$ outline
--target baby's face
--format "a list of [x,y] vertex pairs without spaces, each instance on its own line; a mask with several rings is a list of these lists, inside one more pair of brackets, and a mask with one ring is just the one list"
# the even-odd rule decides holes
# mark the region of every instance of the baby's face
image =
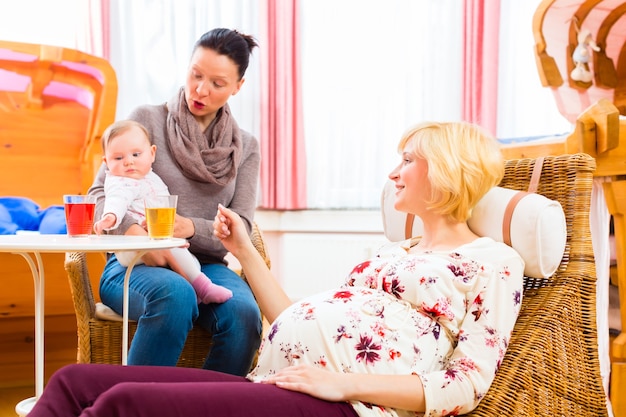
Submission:
[[132,127],[111,140],[108,144],[105,153],[104,160],[109,170],[113,175],[138,179],[144,178],[150,171],[155,158],[156,146],[151,144],[141,129]]

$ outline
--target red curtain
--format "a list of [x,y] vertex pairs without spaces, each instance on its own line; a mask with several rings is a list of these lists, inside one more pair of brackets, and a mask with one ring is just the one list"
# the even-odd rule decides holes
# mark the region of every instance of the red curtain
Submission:
[[101,7],[102,29],[102,42],[103,58],[110,61],[110,0],[101,0]]
[[85,29],[83,33],[77,33],[76,45],[74,47],[85,52],[105,59],[110,61],[110,0],[88,0],[86,3],[86,16],[82,16],[89,22],[84,27]]
[[465,121],[479,124],[495,135],[497,126],[498,49],[499,45],[499,32],[500,0],[464,0],[464,48],[463,52],[464,74],[462,88],[462,114]]
[[262,65],[262,98],[261,121],[261,200],[260,207],[270,209],[289,210],[306,208],[306,173],[304,136],[301,91],[300,63],[299,54],[300,48],[298,0],[267,0],[266,40],[267,44],[262,47],[267,58]]

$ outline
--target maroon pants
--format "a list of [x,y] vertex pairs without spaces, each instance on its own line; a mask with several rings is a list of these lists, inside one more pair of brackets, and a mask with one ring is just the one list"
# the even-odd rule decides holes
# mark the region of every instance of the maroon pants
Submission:
[[337,417],[357,417],[356,413],[348,403],[336,403],[324,401],[305,394],[285,390],[269,384],[253,383],[241,377],[206,370],[174,367],[103,365],[90,364],[74,364],[62,368],[52,376],[40,398],[28,417],[94,416],[109,417],[201,416],[294,417],[304,416]]

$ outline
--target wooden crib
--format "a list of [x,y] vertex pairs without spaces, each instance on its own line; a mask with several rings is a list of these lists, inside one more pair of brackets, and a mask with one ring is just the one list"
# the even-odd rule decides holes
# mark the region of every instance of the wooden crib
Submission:
[[[626,319],[626,223],[624,219],[626,212],[626,120],[621,118],[616,107],[605,98],[584,111],[577,119],[574,130],[570,135],[504,145],[503,152],[506,159],[535,158],[539,156],[564,154],[584,152],[596,158],[597,168],[593,177],[603,177],[607,180],[603,184],[606,201],[610,213],[614,218],[618,284],[620,297],[622,330]],[[626,333],[623,329],[621,334],[612,343],[611,389],[613,393],[626,392]],[[626,414],[617,414],[623,405],[619,401],[626,401],[622,395],[613,395],[611,399],[614,407],[616,417],[622,417]]]
[[[626,113],[626,0],[542,0],[533,17],[532,28],[535,41],[535,56],[539,75],[543,86],[551,90],[560,113],[575,125],[574,132],[563,137],[507,145],[504,150],[506,158],[532,157],[584,152],[596,158],[597,168],[594,177],[604,177],[603,185],[607,206],[614,222],[615,246],[622,332],[612,343],[611,400],[615,417],[626,417],[626,349],[626,244],[626,121],[624,117]],[[586,61],[575,53],[578,47],[587,51]],[[581,79],[581,71],[588,76]]]

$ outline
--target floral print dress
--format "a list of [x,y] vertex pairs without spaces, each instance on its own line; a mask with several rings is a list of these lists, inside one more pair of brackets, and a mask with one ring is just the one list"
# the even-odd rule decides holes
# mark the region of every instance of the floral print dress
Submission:
[[272,324],[262,344],[257,365],[248,376],[250,380],[259,381],[287,366],[304,363],[339,372],[374,374],[414,374],[420,377],[424,387],[426,410],[423,414],[373,405],[355,401],[351,404],[360,416],[445,416],[462,414],[472,410],[488,390],[507,348],[511,332],[520,309],[524,262],[512,248],[488,238],[480,238],[453,251],[408,253],[410,241],[388,246],[374,258],[355,266],[342,287],[303,299],[286,309]]

